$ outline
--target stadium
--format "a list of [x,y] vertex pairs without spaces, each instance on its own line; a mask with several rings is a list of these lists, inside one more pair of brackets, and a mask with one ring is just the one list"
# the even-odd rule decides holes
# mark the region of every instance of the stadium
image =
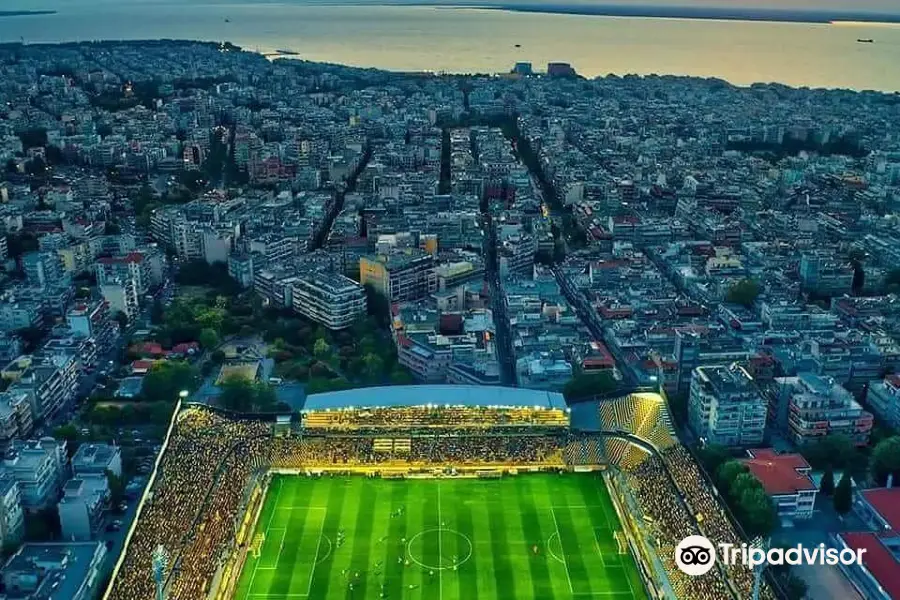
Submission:
[[[264,600],[360,598],[570,600],[594,598],[685,598],[704,600],[753,597],[753,575],[744,568],[719,565],[703,577],[689,578],[674,566],[674,546],[689,534],[740,544],[742,540],[692,458],[674,435],[665,398],[655,393],[640,393],[567,407],[560,394],[514,388],[420,385],[361,389],[309,396],[300,412],[292,415],[235,415],[188,403],[177,409],[104,600]],[[759,596],[776,597],[764,582]]]

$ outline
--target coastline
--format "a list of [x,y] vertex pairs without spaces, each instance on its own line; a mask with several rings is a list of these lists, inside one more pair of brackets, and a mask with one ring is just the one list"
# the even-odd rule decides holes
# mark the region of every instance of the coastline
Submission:
[[8,11],[0,10],[0,18],[6,17],[29,16],[38,16],[59,14],[57,10],[20,10]]
[[[500,4],[472,3],[448,5],[440,4],[420,3],[416,6],[431,7],[443,9],[473,9],[527,13],[629,18],[694,20],[705,21],[719,21],[833,25],[900,25],[900,14],[864,13],[846,13],[818,11],[789,11],[781,10],[700,8],[676,6],[671,7],[569,4]],[[406,5],[397,3],[384,3],[385,6]]]

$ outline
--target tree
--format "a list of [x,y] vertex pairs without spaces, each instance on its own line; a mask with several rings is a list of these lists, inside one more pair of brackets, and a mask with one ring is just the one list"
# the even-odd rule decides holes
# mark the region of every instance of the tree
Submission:
[[313,354],[318,358],[322,358],[327,356],[330,352],[330,347],[327,341],[323,337],[319,337],[315,342],[313,348]]
[[731,487],[736,478],[741,474],[749,472],[746,465],[736,460],[729,460],[722,464],[716,472],[716,478],[720,489],[727,492]]
[[859,467],[862,456],[850,437],[842,434],[832,434],[824,437],[819,441],[802,448],[801,453],[813,467],[823,469],[830,466],[836,469],[855,469]]
[[120,311],[116,311],[113,316],[114,320],[118,323],[120,330],[124,330],[127,329],[129,321],[128,316],[124,312]]
[[409,372],[401,367],[397,366],[390,372],[390,381],[391,385],[409,385],[414,382],[413,378]]
[[727,302],[742,305],[746,307],[751,307],[760,293],[759,285],[753,279],[743,279],[730,287],[727,293],[726,298]]
[[718,468],[733,457],[727,447],[715,444],[710,444],[698,450],[698,454],[703,464],[708,472],[714,474],[718,472]]
[[370,381],[374,381],[380,378],[382,375],[384,367],[384,361],[377,355],[369,353],[365,355],[363,359],[365,366],[364,375]]
[[183,361],[167,361],[156,364],[144,378],[142,388],[142,396],[145,400],[154,401],[173,402],[178,398],[181,391],[186,390],[191,391],[195,389],[198,382],[197,372],[191,365]]
[[125,497],[125,480],[121,477],[109,470],[105,470],[110,492],[110,504],[114,507],[118,507]]
[[219,337],[215,330],[210,328],[205,328],[201,330],[199,337],[199,343],[204,350],[211,350],[219,345]]
[[768,537],[778,524],[777,514],[771,499],[757,480],[755,487],[744,490],[738,500],[739,512],[742,524],[747,534],[752,537]]
[[835,484],[833,469],[829,465],[826,469],[823,475],[820,485],[820,492],[828,497],[834,493]]
[[885,486],[889,476],[893,475],[893,479],[895,483],[900,483],[900,436],[895,435],[879,442],[872,452],[870,463],[870,469],[873,477],[876,483],[881,486]]
[[222,382],[219,386],[221,392],[218,399],[221,406],[229,410],[240,412],[248,412],[252,410],[254,402],[254,391],[252,382],[239,375],[233,375]]
[[608,393],[616,389],[617,384],[612,374],[608,371],[600,371],[600,372],[588,374],[584,373],[577,374],[568,382],[564,385],[563,392],[567,403],[572,403]]
[[835,511],[841,515],[847,514],[852,509],[852,481],[849,473],[845,471],[842,476],[834,492],[833,499],[833,504]]

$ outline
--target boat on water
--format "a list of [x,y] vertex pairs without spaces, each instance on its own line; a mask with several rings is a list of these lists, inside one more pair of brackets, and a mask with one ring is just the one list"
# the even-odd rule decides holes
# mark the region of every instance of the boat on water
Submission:
[[859,43],[874,43],[874,40],[872,39],[864,39],[861,38],[857,39],[858,44]]
[[515,44],[514,46],[517,48],[521,48],[521,44]]

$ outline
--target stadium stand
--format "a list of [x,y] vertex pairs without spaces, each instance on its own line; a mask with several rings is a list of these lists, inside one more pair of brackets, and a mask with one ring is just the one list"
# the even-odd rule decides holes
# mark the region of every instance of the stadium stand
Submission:
[[[260,484],[272,469],[303,471],[327,469],[348,471],[358,469],[395,476],[388,468],[424,469],[471,468],[474,473],[494,473],[522,466],[558,468],[610,467],[636,512],[631,520],[642,530],[629,533],[641,535],[662,564],[668,582],[678,597],[705,600],[751,597],[752,576],[746,569],[721,567],[704,578],[688,578],[674,566],[674,547],[685,536],[700,533],[717,540],[743,541],[703,479],[689,452],[677,443],[664,398],[654,394],[638,393],[594,405],[594,430],[579,430],[564,407],[552,402],[528,406],[431,405],[365,406],[343,411],[326,402],[304,411],[300,422],[284,434],[284,424],[229,417],[195,406],[180,412],[156,473],[156,478],[129,539],[121,565],[104,600],[148,600],[154,597],[150,554],[159,543],[166,547],[171,557],[167,582],[167,599],[190,600],[208,597],[225,574],[240,568],[230,558],[252,546],[246,520],[254,501],[258,501]],[[775,597],[764,584],[762,598]]]

